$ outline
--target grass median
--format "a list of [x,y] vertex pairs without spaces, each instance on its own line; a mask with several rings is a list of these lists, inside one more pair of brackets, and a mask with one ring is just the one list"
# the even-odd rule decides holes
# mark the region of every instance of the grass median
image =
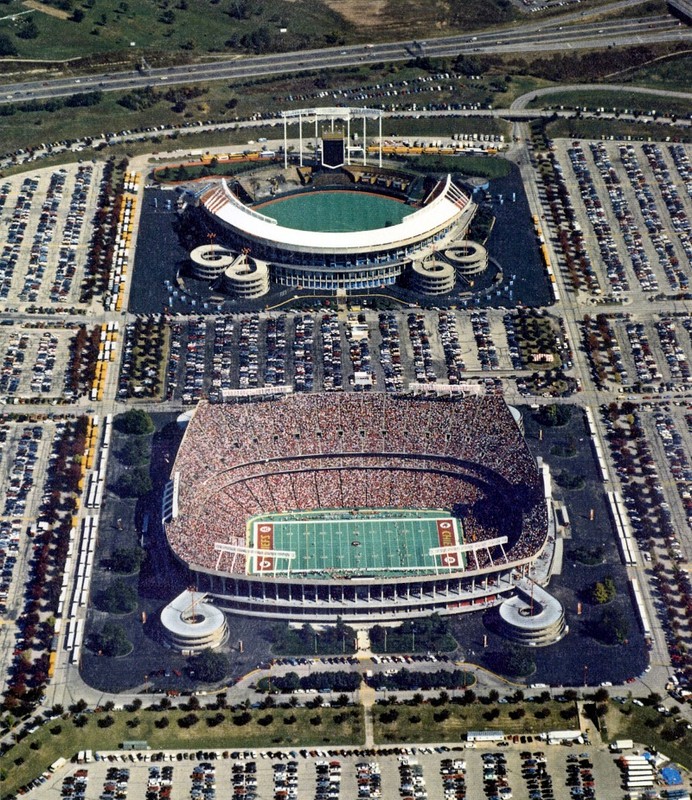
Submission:
[[526,702],[497,704],[493,703],[485,704],[477,702],[466,705],[448,701],[443,703],[430,702],[413,705],[377,705],[372,708],[375,741],[379,743],[408,742],[456,742],[464,740],[467,730],[500,730],[507,734],[535,734],[551,730],[577,727],[576,705],[572,702],[564,703],[549,701],[544,703]]
[[[687,769],[692,769],[692,732],[687,727],[687,721],[674,717],[665,717],[652,706],[640,708],[631,702],[621,704],[610,702],[606,721],[608,741],[630,738],[634,741],[653,747]],[[675,733],[684,733],[677,738]]]
[[180,710],[153,711],[141,709],[135,712],[117,711],[85,714],[85,725],[75,724],[75,718],[55,719],[41,726],[39,730],[25,738],[0,758],[0,796],[7,796],[37,776],[59,757],[70,758],[81,750],[118,750],[124,740],[145,740],[152,750],[175,748],[201,750],[318,746],[358,746],[364,742],[363,710],[359,705],[342,708],[277,708],[232,711],[228,709],[184,711]]

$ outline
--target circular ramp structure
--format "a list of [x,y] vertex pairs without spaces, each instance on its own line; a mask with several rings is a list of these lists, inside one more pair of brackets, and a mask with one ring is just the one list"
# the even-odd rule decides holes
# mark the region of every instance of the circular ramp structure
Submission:
[[523,645],[536,647],[550,645],[560,640],[567,632],[563,605],[559,601],[535,583],[527,580],[520,580],[516,586],[516,594],[500,604],[498,608],[501,621],[501,631],[506,637]]
[[197,652],[206,649],[218,648],[226,640],[228,633],[226,619],[223,612],[206,601],[206,594],[187,589],[168,604],[161,612],[161,621],[166,642],[169,646],[184,653]]

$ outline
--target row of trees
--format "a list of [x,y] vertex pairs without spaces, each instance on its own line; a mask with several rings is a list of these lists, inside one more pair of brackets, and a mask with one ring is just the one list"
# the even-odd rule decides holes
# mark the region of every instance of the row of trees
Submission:
[[2,723],[6,726],[12,725],[14,717],[22,717],[30,713],[40,701],[48,681],[49,656],[54,630],[54,615],[57,610],[63,571],[69,543],[72,515],[76,507],[76,496],[81,473],[76,460],[84,453],[87,418],[81,417],[76,420],[67,422],[59,439],[53,443],[54,464],[45,487],[45,497],[40,510],[43,526],[34,539],[29,564],[29,574],[25,589],[23,612],[16,622],[22,638],[16,644],[15,655],[9,670],[7,684],[0,708],[7,713]]
[[300,690],[327,690],[335,692],[352,692],[359,689],[361,682],[361,676],[358,672],[335,671],[331,672],[325,671],[319,671],[300,677],[294,672],[290,672],[283,676],[278,676],[260,679],[257,684],[257,690],[263,692],[271,692],[292,693]]
[[380,690],[425,690],[442,688],[449,689],[465,688],[472,685],[475,681],[474,676],[470,673],[457,669],[451,670],[440,670],[433,672],[412,671],[406,668],[402,669],[390,675],[378,672],[366,680],[369,684]]
[[153,422],[149,414],[140,409],[132,409],[116,417],[116,428],[127,437],[118,454],[119,459],[128,467],[118,478],[117,487],[119,493],[124,496],[131,497],[142,497],[152,491],[153,485],[149,471],[149,462],[151,455],[151,444],[149,437],[154,429]]

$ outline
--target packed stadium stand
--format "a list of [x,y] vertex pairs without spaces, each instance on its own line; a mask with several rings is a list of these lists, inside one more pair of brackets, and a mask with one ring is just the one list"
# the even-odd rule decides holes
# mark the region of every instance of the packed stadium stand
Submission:
[[[170,488],[176,494],[165,519],[167,539],[175,556],[189,568],[191,581],[230,611],[282,618],[331,621],[338,615],[348,620],[382,620],[431,613],[456,613],[499,603],[511,592],[517,579],[541,553],[549,537],[547,479],[530,452],[509,409],[501,397],[487,396],[447,399],[400,397],[379,393],[313,394],[289,395],[280,400],[217,405],[201,402],[188,426],[173,466]],[[290,570],[259,574],[249,521],[260,515],[319,510],[349,510],[356,515],[365,509],[435,509],[458,520],[464,537],[455,553],[461,557],[409,575],[368,573],[340,573],[338,563],[291,576]]]

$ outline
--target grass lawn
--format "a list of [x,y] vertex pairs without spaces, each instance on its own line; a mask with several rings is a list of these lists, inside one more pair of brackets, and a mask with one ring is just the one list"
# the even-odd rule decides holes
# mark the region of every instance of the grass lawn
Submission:
[[[242,726],[233,722],[240,712],[222,711],[224,721],[212,727],[208,722],[219,712],[206,710],[192,712],[200,719],[193,727],[183,728],[178,723],[189,711],[139,711],[132,713],[122,711],[87,715],[88,724],[78,729],[71,720],[53,720],[23,740],[0,759],[0,773],[6,776],[0,784],[0,794],[4,797],[37,776],[60,756],[70,758],[81,749],[113,750],[119,748],[123,740],[146,740],[153,750],[168,748],[212,749],[265,748],[275,746],[358,745],[363,743],[363,710],[358,706],[345,708],[250,710],[251,720]],[[170,720],[166,728],[157,728],[155,722],[164,718]],[[109,715],[114,723],[108,727],[98,726]],[[131,727],[127,725],[137,718],[140,724]],[[316,717],[321,718],[321,724],[313,724]],[[340,723],[335,720],[341,716],[346,717]],[[289,724],[286,720],[295,717],[295,721]],[[266,723],[269,715],[274,719]]]
[[[142,52],[148,56],[178,51],[182,57],[195,58],[206,54],[265,53],[343,45],[347,43],[387,41],[405,38],[429,36],[435,30],[448,34],[511,22],[521,17],[507,0],[469,0],[456,4],[421,4],[416,0],[397,0],[396,5],[386,2],[372,14],[354,13],[350,5],[330,0],[303,0],[299,3],[265,3],[253,0],[224,3],[217,0],[190,0],[143,2],[128,0],[75,0],[62,3],[34,4],[35,13],[13,19],[12,15],[28,10],[21,0],[9,0],[3,7],[0,34],[6,35],[21,57],[51,60],[100,56],[112,61],[136,60]],[[56,13],[58,5],[69,13]]]
[[[100,0],[70,4],[84,16],[79,22],[39,11],[29,15],[35,27],[33,38],[22,38],[27,24],[24,16],[14,20],[8,16],[27,9],[20,0],[10,0],[9,4],[2,6],[4,19],[0,21],[0,33],[9,36],[21,57],[45,60],[56,60],[108,54],[113,62],[117,54],[135,60],[145,51],[182,51],[183,58],[201,53],[232,54],[242,50],[243,37],[255,35],[255,42],[246,42],[251,47],[255,44],[266,51],[325,46],[353,33],[353,27],[319,0],[304,0],[300,3],[264,4],[256,2],[227,4],[212,0],[186,0],[177,3]],[[282,35],[279,28],[287,28]]]
[[619,80],[638,85],[671,90],[688,91],[690,86],[689,77],[692,72],[692,55],[680,55],[654,62],[637,70],[629,71],[620,75]]
[[[405,742],[457,742],[464,739],[467,730],[501,730],[507,733],[537,733],[558,728],[572,728],[577,718],[565,719],[561,713],[575,709],[574,704],[551,702],[544,703],[496,704],[485,705],[476,702],[467,706],[451,703],[435,706],[428,703],[417,706],[398,705],[394,706],[377,705],[373,707],[374,736],[377,743]],[[535,718],[536,712],[545,713],[546,709],[550,713],[542,719]],[[517,716],[516,712],[523,708],[526,712],[523,717]]]
[[686,142],[692,141],[692,134],[689,129],[678,128],[674,126],[654,123],[634,122],[615,120],[561,119],[550,123],[546,127],[546,133],[549,138],[564,138],[599,139],[612,136],[616,139],[623,139],[630,135],[632,140],[651,141],[666,141],[666,140]]
[[530,107],[541,107],[554,108],[561,106],[568,108],[586,107],[589,111],[602,107],[608,112],[627,110],[631,112],[647,112],[655,110],[662,115],[679,114],[679,115],[692,113],[692,105],[690,101],[679,98],[671,98],[631,92],[624,88],[619,92],[592,90],[561,92],[559,86],[554,93],[539,97],[530,103]]
[[692,731],[688,730],[683,738],[672,740],[665,735],[671,726],[670,718],[666,719],[652,707],[641,708],[629,702],[622,705],[611,701],[606,719],[608,735],[608,741],[625,738],[630,738],[637,742],[652,746],[689,770],[692,769]]
[[497,95],[493,106],[499,108],[508,108],[516,98],[535,90],[553,85],[552,81],[528,75],[512,75],[512,80],[506,84],[508,91]]
[[465,155],[455,156],[443,156],[423,155],[423,156],[407,159],[409,167],[425,171],[450,171],[463,173],[471,176],[493,178],[504,177],[510,172],[510,163],[502,157]]

